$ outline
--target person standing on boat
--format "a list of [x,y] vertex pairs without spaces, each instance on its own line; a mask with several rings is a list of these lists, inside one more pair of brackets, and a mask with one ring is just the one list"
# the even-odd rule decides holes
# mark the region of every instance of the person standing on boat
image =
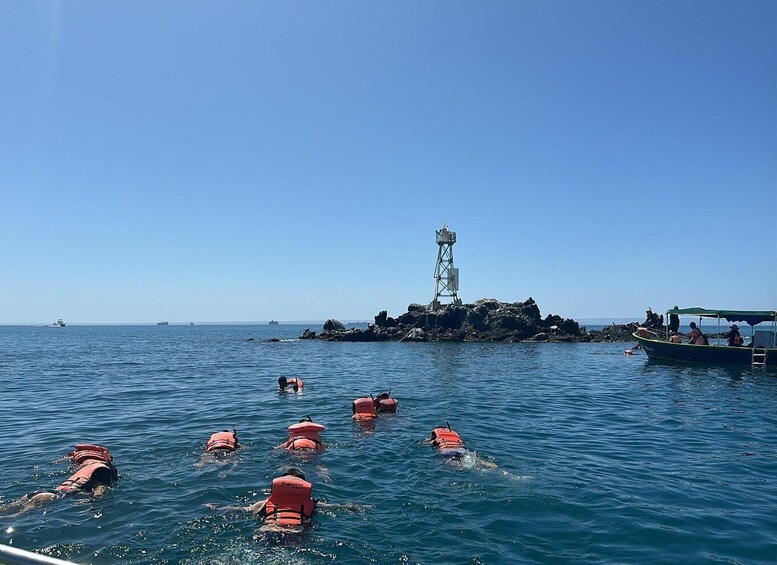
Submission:
[[729,333],[724,336],[728,339],[728,346],[739,347],[743,346],[744,340],[740,333],[737,325],[733,324],[730,329]]
[[707,345],[708,343],[706,338],[699,328],[696,326],[695,322],[690,322],[689,326],[691,329],[690,334],[690,338],[689,343],[699,345]]
[[[669,316],[669,328],[670,335],[672,332],[677,333],[679,332],[679,327],[680,323],[678,314],[672,313]],[[675,305],[674,310],[676,310],[679,308]]]

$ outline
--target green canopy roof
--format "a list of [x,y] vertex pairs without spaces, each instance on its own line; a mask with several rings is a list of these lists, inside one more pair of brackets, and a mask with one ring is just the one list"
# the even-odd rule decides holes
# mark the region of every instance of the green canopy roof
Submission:
[[685,315],[725,319],[730,322],[744,322],[753,325],[766,321],[777,320],[777,311],[753,311],[731,310],[715,310],[695,307],[693,308],[671,309],[666,313],[670,314]]

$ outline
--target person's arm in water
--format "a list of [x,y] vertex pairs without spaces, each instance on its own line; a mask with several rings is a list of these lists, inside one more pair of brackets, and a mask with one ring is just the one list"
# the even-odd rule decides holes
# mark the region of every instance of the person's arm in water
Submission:
[[36,507],[44,505],[53,501],[61,497],[61,495],[52,491],[44,491],[35,493],[27,494],[16,500],[5,504],[0,505],[0,515],[9,516],[16,516],[24,513]]
[[217,510],[230,513],[249,512],[256,514],[260,516],[264,516],[266,512],[265,508],[267,500],[266,499],[247,506],[220,506],[215,503],[207,503],[206,507],[212,510]]

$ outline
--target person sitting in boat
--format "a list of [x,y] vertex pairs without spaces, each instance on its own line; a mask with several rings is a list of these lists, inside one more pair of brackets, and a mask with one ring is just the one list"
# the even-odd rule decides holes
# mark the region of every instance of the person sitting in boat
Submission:
[[744,340],[740,333],[737,325],[733,324],[730,329],[726,337],[728,341],[728,345],[734,347],[740,347],[744,345]]
[[695,322],[690,322],[689,326],[691,329],[690,334],[690,338],[689,343],[699,345],[707,345],[709,344],[708,340],[701,330],[696,326]]
[[671,333],[669,341],[673,343],[682,343],[682,339],[680,335],[676,332],[671,332]]
[[118,473],[113,463],[113,459],[107,448],[93,444],[77,444],[68,456],[76,469],[74,473],[55,489],[45,490],[39,490],[25,495],[15,501],[0,506],[0,514],[9,515],[17,515],[28,511],[33,508],[76,493],[87,493],[94,497],[101,497],[114,480],[118,479]]
[[284,376],[278,377],[279,392],[286,392],[287,387],[291,387],[291,388],[295,393],[300,391],[304,386],[304,382],[299,378],[288,378]]

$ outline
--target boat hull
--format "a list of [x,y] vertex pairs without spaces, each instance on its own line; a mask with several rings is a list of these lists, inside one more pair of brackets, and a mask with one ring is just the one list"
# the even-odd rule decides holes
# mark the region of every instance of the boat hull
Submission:
[[[703,346],[684,343],[675,343],[645,338],[635,334],[631,334],[642,347],[650,360],[656,361],[680,362],[693,364],[714,365],[729,365],[752,366],[752,348],[746,347],[737,347],[714,345]],[[777,366],[777,349],[769,348],[767,352],[767,367]]]

